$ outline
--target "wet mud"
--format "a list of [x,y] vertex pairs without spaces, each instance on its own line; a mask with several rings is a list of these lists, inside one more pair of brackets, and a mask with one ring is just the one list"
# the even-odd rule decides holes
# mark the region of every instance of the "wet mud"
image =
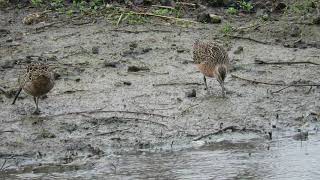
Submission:
[[[223,167],[239,167],[249,174],[225,176],[230,178],[253,177],[268,177],[267,171],[276,168],[266,167],[272,158],[268,156],[271,148],[271,156],[278,152],[285,153],[278,145],[284,141],[289,151],[296,148],[296,144],[309,144],[311,151],[318,146],[319,137],[317,133],[320,108],[320,59],[319,55],[320,27],[316,25],[298,25],[304,34],[302,38],[288,35],[287,28],[291,25],[283,20],[262,24],[252,30],[249,24],[256,20],[248,18],[228,20],[236,27],[244,27],[245,35],[222,36],[220,30],[225,24],[195,24],[187,28],[163,24],[123,25],[117,27],[102,18],[87,20],[62,22],[59,18],[29,26],[22,24],[22,19],[33,10],[20,10],[0,11],[0,75],[1,79],[0,114],[0,175],[9,178],[22,178],[62,177],[102,178],[107,175],[118,179],[129,178],[148,178],[163,177],[171,179],[188,178],[202,178],[194,174],[185,175],[193,164],[185,164],[189,157],[203,169],[199,169],[205,179],[210,178],[225,177],[218,175],[210,175],[208,167],[215,161],[224,162]],[[232,69],[226,80],[227,97],[222,99],[220,86],[215,79],[208,79],[209,93],[204,88],[203,77],[192,62],[192,44],[197,39],[205,39],[224,43],[232,62]],[[33,115],[34,105],[31,97],[22,92],[15,105],[11,105],[18,83],[18,79],[26,64],[32,61],[46,61],[55,70],[56,84],[52,91],[39,101],[41,115]],[[253,168],[261,160],[263,169],[256,175],[252,175],[244,166]],[[285,163],[286,156],[280,156],[280,167],[289,166]],[[277,138],[275,132],[286,132],[285,139]],[[253,155],[257,152],[254,163],[249,161],[249,152]],[[245,158],[248,163],[242,166],[238,163],[239,159]],[[227,171],[233,174],[241,170],[232,168]],[[181,167],[171,162],[174,158]],[[170,174],[168,169],[174,169],[175,173]],[[234,160],[227,162],[227,156]],[[143,168],[149,169],[145,175]],[[297,63],[303,61],[312,63]]]

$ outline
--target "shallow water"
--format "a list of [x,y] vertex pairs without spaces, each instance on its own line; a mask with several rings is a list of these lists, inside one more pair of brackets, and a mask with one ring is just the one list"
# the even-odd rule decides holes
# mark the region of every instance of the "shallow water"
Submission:
[[274,132],[274,137],[272,141],[254,138],[250,140],[242,140],[229,138],[199,147],[184,148],[176,151],[154,152],[147,151],[132,154],[110,155],[95,159],[91,165],[87,160],[84,165],[80,162],[63,166],[44,166],[41,168],[37,167],[30,171],[10,174],[6,177],[25,179],[34,178],[32,179],[46,178],[50,179],[55,178],[71,179],[77,177],[83,179],[101,178],[122,179],[317,179],[320,175],[320,165],[319,167],[320,155],[319,151],[320,143],[320,136],[316,133],[309,136],[307,141],[294,140],[291,136],[285,133]]

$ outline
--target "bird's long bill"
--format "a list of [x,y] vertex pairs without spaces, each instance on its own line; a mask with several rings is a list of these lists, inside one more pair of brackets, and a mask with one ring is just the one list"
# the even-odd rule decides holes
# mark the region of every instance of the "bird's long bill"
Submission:
[[13,102],[12,101],[12,105],[15,104],[16,101],[18,97],[22,90],[22,88],[19,88],[16,94]]
[[222,91],[222,96],[225,97],[226,95],[226,91],[224,86],[224,82],[223,82],[219,85],[221,85]]

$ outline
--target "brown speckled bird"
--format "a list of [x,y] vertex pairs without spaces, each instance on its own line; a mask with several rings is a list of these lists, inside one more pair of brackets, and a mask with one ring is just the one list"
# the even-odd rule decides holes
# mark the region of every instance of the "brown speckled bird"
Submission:
[[50,71],[48,66],[44,64],[31,64],[27,66],[26,71],[22,78],[20,79],[19,80],[20,87],[16,95],[12,104],[15,104],[15,102],[19,95],[22,89],[28,94],[32,96],[33,96],[36,107],[35,114],[39,114],[38,102],[40,97],[48,93],[54,86],[54,76],[52,72]]
[[197,40],[194,44],[193,47],[193,59],[195,63],[201,72],[203,73],[204,77],[203,77],[206,88],[208,91],[207,80],[206,82],[206,77],[215,77],[220,84],[222,89],[222,94],[225,98],[225,94],[224,81],[227,75],[230,64],[227,52],[219,45],[215,43],[213,43],[201,42]]

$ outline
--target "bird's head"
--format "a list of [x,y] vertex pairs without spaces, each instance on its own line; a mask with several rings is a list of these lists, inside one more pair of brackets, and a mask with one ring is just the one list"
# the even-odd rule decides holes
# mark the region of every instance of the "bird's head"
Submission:
[[228,70],[226,65],[218,65],[215,69],[215,76],[217,80],[220,84],[222,88],[222,92],[224,96],[225,94],[224,82],[227,75],[227,72]]

